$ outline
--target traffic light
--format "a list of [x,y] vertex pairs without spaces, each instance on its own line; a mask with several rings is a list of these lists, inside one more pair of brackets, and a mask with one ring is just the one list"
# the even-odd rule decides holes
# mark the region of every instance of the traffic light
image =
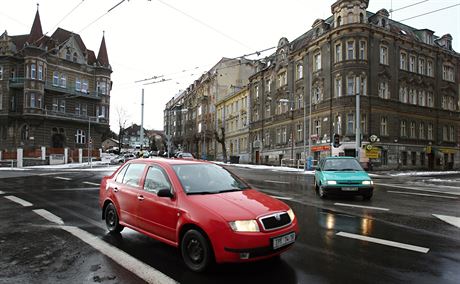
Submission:
[[337,148],[341,145],[340,142],[340,135],[336,133],[335,135],[334,133],[333,140],[333,147]]

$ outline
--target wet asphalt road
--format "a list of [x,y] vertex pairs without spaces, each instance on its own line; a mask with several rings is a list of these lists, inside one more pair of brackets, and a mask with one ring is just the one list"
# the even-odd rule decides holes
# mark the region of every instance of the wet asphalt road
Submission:
[[[177,250],[126,228],[119,237],[108,235],[98,207],[98,185],[103,175],[109,174],[113,169],[50,171],[29,171],[0,180],[0,283],[145,283],[141,279],[98,251],[62,229],[31,211],[37,209],[45,209],[61,218],[66,226],[75,226],[114,246],[181,283],[423,283],[460,283],[460,229],[436,218],[432,214],[460,217],[460,195],[459,176],[394,178],[375,178],[376,187],[372,201],[364,201],[359,198],[338,198],[322,200],[314,193],[312,175],[229,167],[257,189],[283,200],[293,208],[299,221],[300,235],[294,247],[283,255],[280,261],[267,261],[245,264],[220,265],[209,272],[198,274],[187,270]],[[365,236],[412,245],[430,250],[426,253],[344,237],[343,233]],[[25,207],[1,196],[14,196],[30,202],[31,206]],[[374,208],[362,208],[349,206],[365,206]]]

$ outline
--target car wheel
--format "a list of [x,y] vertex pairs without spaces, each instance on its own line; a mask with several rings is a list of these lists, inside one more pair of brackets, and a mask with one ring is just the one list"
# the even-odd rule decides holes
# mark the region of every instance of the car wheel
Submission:
[[371,199],[373,195],[373,193],[369,193],[364,195],[363,196],[363,200],[371,200]]
[[124,227],[123,226],[119,224],[119,220],[117,212],[115,206],[111,203],[109,204],[108,204],[105,210],[105,218],[106,226],[109,232],[113,234],[117,234],[121,232],[122,231]]
[[318,192],[319,196],[321,199],[325,199],[327,197],[326,193],[323,188],[324,187],[319,186],[319,188]]
[[200,272],[205,270],[211,265],[212,261],[212,250],[210,245],[207,239],[197,230],[192,229],[187,231],[183,237],[180,246],[182,257],[187,267],[193,271]]

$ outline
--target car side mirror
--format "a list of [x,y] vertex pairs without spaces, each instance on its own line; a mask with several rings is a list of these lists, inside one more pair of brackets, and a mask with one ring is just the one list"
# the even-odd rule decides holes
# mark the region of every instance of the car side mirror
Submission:
[[312,168],[318,171],[321,171],[321,168],[319,167],[314,167]]
[[167,188],[163,188],[165,189],[161,189],[157,192],[157,196],[160,197],[164,197],[173,198],[174,196],[174,195],[171,191],[171,189]]

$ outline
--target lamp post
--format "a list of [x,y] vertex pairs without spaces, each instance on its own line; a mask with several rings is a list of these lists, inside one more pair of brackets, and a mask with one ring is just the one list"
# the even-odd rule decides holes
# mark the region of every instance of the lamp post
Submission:
[[399,144],[397,144],[398,142],[398,138],[396,138],[398,137],[394,138],[394,142],[396,145],[397,151],[396,149],[397,155],[397,170],[401,169],[400,168],[399,155]]
[[97,123],[99,118],[106,118],[102,115],[101,115],[94,117],[88,116],[88,143],[87,147],[88,153],[88,163],[90,166],[91,169],[92,167],[92,155],[91,151],[92,147],[91,128],[91,119],[93,118],[97,119]]

